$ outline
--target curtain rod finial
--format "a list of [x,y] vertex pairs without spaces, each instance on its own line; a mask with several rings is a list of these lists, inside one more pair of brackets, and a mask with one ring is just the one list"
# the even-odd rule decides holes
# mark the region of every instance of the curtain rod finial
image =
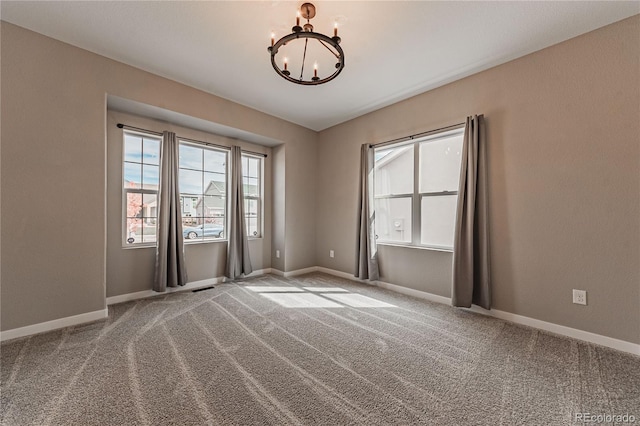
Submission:
[[124,126],[122,123],[117,123],[117,127],[122,129]]

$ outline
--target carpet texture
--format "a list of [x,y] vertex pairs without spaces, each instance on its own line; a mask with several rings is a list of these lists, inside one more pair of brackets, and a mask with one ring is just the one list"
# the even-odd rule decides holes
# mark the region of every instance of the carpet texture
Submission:
[[404,425],[423,424],[446,425],[574,425],[575,413],[634,415],[640,423],[640,357],[523,327],[492,318],[322,274],[312,274],[293,278],[283,278],[270,275],[219,285],[214,289],[195,293],[185,292],[111,306],[107,320],[7,342],[1,346],[1,422],[6,425],[309,425]]

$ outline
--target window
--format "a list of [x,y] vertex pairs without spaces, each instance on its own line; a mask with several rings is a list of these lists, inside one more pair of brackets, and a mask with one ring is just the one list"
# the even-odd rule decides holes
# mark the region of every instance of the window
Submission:
[[262,236],[262,173],[263,157],[255,156],[248,154],[242,154],[243,187],[245,216],[247,235],[250,237],[258,238]]
[[[226,236],[228,161],[229,151],[223,148],[217,148],[187,140],[179,140],[179,178],[180,204],[184,242],[225,240]],[[123,246],[143,246],[155,245],[158,208],[157,204],[160,179],[161,138],[141,132],[126,130],[124,134],[123,177]],[[258,238],[262,236],[263,196],[263,157],[258,155],[242,154],[244,200],[246,228],[249,237]]]
[[179,145],[179,178],[181,211],[184,241],[189,242],[221,239],[225,239],[226,213],[227,169],[227,160],[228,152],[224,150],[187,142],[180,140]]
[[124,245],[131,245],[149,243],[155,243],[156,237],[157,207],[157,200],[159,181],[160,139],[154,136],[126,131],[124,135],[123,190],[124,219],[123,234]]
[[408,245],[447,249],[452,249],[453,244],[462,144],[464,128],[426,136],[413,142],[375,149],[374,184],[374,206],[376,214],[375,230],[377,241]]

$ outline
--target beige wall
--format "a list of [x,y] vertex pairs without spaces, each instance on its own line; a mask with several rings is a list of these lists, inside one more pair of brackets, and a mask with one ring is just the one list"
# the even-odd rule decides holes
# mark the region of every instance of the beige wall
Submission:
[[[286,234],[285,187],[286,183],[285,176],[286,171],[285,166],[285,148],[283,144],[272,149],[272,177],[273,197],[272,204],[273,208],[272,221],[273,241],[271,255],[271,267],[280,271],[286,272],[284,251]],[[279,251],[279,258],[277,251]]]
[[[320,266],[353,273],[355,257],[357,169],[360,143],[375,143],[461,122],[467,115],[484,113],[487,121],[493,301],[497,309],[640,344],[640,36],[640,16],[636,16],[374,112],[321,132],[318,147],[319,164],[332,166],[318,168],[317,255]],[[444,296],[450,296],[451,253],[380,245],[380,259],[382,280]],[[572,288],[588,290],[588,307],[571,304]],[[329,258],[329,249],[335,250],[336,258]]]
[[[1,26],[2,155],[1,172],[2,285],[1,328],[5,330],[104,309],[106,288],[106,189],[107,167],[106,142],[106,94],[155,106],[253,133],[283,142],[287,150],[286,176],[294,182],[287,182],[286,190],[293,194],[285,198],[287,219],[293,222],[283,250],[294,267],[307,267],[315,265],[315,247],[309,241],[315,234],[315,210],[312,204],[299,207],[294,203],[300,193],[314,194],[317,133],[266,114],[43,36],[2,21]],[[132,256],[127,262],[134,264],[138,261]],[[297,165],[309,165],[308,171]],[[137,251],[142,256],[149,251]]]
[[[108,297],[152,289],[155,259],[155,247],[122,248],[122,166],[123,130],[117,127],[116,123],[124,123],[128,125],[158,132],[166,130],[175,132],[178,136],[219,145],[230,146],[236,144],[246,150],[268,154],[264,161],[264,229],[262,238],[248,240],[253,270],[271,268],[272,190],[271,178],[272,168],[271,148],[201,132],[175,125],[120,112],[107,110],[107,252],[106,293]],[[224,273],[227,245],[226,241],[185,244],[185,260],[189,282],[221,277]]]
[[[1,170],[2,331],[104,308],[107,278],[107,134],[106,93],[283,141],[283,145],[273,149],[273,192],[272,245],[258,257],[284,272],[316,265],[353,273],[358,154],[360,143],[382,141],[459,122],[472,113],[484,113],[487,119],[490,193],[490,214],[494,304],[498,309],[633,342],[640,343],[640,166],[640,58],[640,18],[636,16],[318,133],[240,105],[65,44],[2,21],[1,27],[2,143]],[[383,246],[379,247],[384,281],[449,296],[451,253]],[[130,272],[124,288],[108,287],[118,294],[148,279],[147,275],[136,276],[134,265],[151,260],[150,250],[140,249],[116,265]],[[196,263],[218,255],[223,243],[190,253]],[[570,304],[572,287],[589,291],[588,307]],[[191,278],[204,279],[220,270],[219,263]],[[275,259],[275,249],[281,250],[281,259]],[[335,258],[329,258],[329,249],[335,250]]]

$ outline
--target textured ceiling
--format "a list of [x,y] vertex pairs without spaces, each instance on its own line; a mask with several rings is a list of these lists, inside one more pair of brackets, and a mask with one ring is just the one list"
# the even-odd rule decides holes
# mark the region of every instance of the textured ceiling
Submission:
[[[3,0],[0,5],[0,17],[4,20],[102,55],[169,78],[315,130],[321,130],[398,101],[633,15],[640,13],[640,2],[524,2],[316,1],[317,15],[312,21],[317,32],[331,34],[334,20],[338,22],[346,59],[344,71],[336,80],[320,86],[299,86],[286,81],[277,75],[271,67],[267,48],[272,30],[278,38],[290,31],[300,2],[274,1],[178,2],[36,2]],[[319,61],[320,68],[332,66]]]

